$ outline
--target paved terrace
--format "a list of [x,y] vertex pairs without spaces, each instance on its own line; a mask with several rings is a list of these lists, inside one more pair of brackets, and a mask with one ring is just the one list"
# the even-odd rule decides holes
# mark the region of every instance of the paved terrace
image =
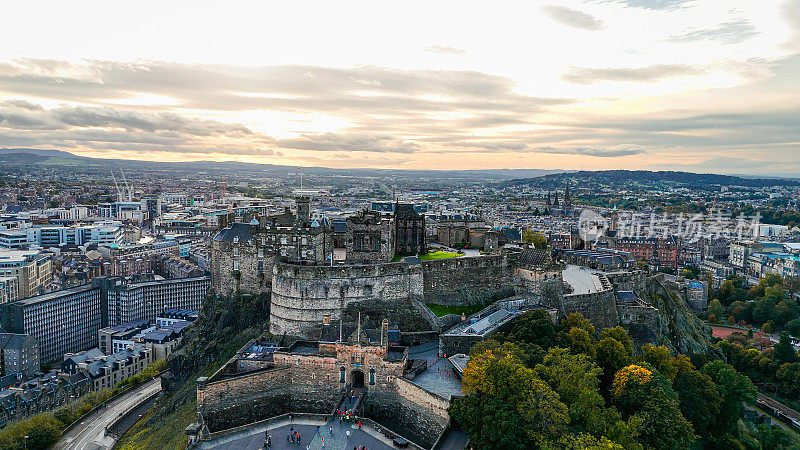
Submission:
[[409,358],[420,359],[426,360],[428,364],[427,369],[422,373],[416,376],[411,382],[425,389],[446,399],[450,399],[451,395],[462,396],[461,380],[453,370],[451,363],[445,358],[439,357],[438,352],[439,351],[438,340],[409,348]]
[[[264,448],[265,433],[269,432],[272,437],[272,445],[270,449],[280,450],[289,449],[297,450],[314,449],[343,450],[364,445],[369,450],[393,449],[392,441],[365,423],[360,430],[356,425],[349,423],[340,424],[337,420],[330,422],[312,419],[296,419],[292,422],[287,419],[267,425],[256,425],[233,434],[209,441],[205,441],[200,444],[200,449],[255,450]],[[285,442],[292,427],[300,434],[301,442],[297,443]],[[350,437],[345,436],[348,429],[351,433]],[[321,427],[318,434],[316,426]],[[332,434],[329,427],[333,428]]]

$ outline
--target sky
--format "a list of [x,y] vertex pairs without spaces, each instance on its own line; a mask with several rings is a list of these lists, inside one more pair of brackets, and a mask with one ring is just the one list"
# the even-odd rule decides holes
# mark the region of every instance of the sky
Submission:
[[542,168],[547,169],[637,169],[800,176],[800,0],[747,0],[419,1],[318,1],[290,2],[193,0],[164,2],[52,1],[9,2],[4,7],[0,39],[0,148],[60,149],[82,156],[168,161],[227,160],[304,166],[434,169]]

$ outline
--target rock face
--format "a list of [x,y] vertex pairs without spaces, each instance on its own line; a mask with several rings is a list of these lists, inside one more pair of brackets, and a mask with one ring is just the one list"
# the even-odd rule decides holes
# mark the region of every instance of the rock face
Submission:
[[647,291],[647,298],[651,304],[658,309],[658,328],[648,341],[667,346],[673,351],[686,354],[708,352],[710,347],[711,331],[710,327],[697,318],[690,309],[686,301],[676,289],[671,289],[660,274],[647,279],[646,287]]

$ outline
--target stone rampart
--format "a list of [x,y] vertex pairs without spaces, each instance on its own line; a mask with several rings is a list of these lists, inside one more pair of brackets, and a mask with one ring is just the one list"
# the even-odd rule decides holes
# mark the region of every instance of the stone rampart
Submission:
[[447,426],[449,421],[447,410],[449,406],[449,401],[429,392],[409,381],[399,377],[394,380],[394,390],[385,392],[370,392],[364,400],[365,414],[395,432],[408,437],[424,447],[430,447]]
[[616,301],[613,289],[610,288],[597,292],[582,294],[567,294],[563,296],[563,314],[567,316],[572,313],[579,313],[584,317],[590,320],[594,326],[600,330],[607,328],[613,327],[619,324],[619,319],[616,307]]
[[486,303],[490,301],[513,295],[514,277],[514,269],[505,256],[499,255],[491,255],[476,257],[465,257],[446,259],[422,261],[425,302],[452,305]]

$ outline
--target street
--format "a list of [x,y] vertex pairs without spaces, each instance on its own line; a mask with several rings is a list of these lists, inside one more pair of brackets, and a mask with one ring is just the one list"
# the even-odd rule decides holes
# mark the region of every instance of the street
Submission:
[[61,440],[55,444],[53,448],[66,450],[101,449],[111,449],[116,441],[112,436],[105,436],[105,428],[119,416],[130,410],[146,399],[152,394],[161,390],[160,378],[156,377],[131,391],[126,393],[97,410],[88,417],[82,419],[80,423],[62,436]]

